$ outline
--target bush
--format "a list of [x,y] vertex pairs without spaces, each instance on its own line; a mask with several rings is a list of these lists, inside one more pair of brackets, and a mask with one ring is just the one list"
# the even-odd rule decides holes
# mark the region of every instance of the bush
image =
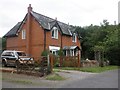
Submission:
[[61,48],[58,52],[59,57],[60,56],[63,56],[63,50]]
[[44,50],[41,55],[42,56],[46,56],[50,53],[49,52],[48,50]]

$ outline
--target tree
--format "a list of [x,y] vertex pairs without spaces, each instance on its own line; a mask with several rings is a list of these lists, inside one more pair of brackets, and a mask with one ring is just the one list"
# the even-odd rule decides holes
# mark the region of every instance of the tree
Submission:
[[109,60],[111,64],[115,64],[117,65],[119,60],[120,60],[119,58],[120,54],[120,47],[119,49],[120,43],[120,25],[109,25],[109,22],[107,20],[103,20],[103,23],[102,21],[101,26],[92,25],[84,27],[83,28],[78,26],[74,26],[76,27],[76,31],[82,38],[81,42],[82,50],[82,58],[85,59],[87,58],[92,59],[96,59],[94,58],[95,56],[94,52],[98,50],[98,49],[103,51],[105,56],[104,59],[105,59]]

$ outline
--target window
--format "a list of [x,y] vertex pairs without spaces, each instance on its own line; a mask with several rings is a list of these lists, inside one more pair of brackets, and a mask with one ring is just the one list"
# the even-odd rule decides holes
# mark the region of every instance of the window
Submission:
[[22,30],[22,39],[26,39],[26,31],[24,30]]
[[17,52],[18,56],[25,56],[27,55],[23,52]]
[[53,27],[52,32],[52,38],[58,39],[58,29],[55,27]]
[[6,52],[1,55],[5,56],[13,56],[14,55],[13,52]]
[[76,34],[74,33],[72,37],[72,42],[76,42]]

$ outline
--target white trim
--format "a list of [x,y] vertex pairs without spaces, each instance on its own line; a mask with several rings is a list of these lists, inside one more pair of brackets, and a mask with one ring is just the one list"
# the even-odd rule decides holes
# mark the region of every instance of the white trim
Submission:
[[60,50],[60,47],[54,46],[49,46],[49,50]]
[[[58,39],[58,31],[57,27],[53,27],[52,32],[51,30],[51,34],[52,38],[57,39]],[[53,31],[53,36],[52,34]]]
[[66,57],[67,55],[67,49],[66,51]]
[[74,33],[72,37],[72,42],[76,42],[77,41],[77,37],[75,33]]
[[60,50],[60,47],[54,46],[49,46],[49,50],[56,55],[57,55],[57,51]]
[[26,30],[24,30],[26,29],[22,30],[22,39],[26,39]]

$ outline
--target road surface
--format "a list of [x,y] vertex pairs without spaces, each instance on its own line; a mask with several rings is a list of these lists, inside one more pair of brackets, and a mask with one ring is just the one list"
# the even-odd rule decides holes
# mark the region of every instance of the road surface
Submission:
[[98,74],[94,73],[96,74],[91,73],[75,71],[72,71],[56,72],[60,75],[66,78],[66,80],[60,81],[55,81],[45,80],[44,76],[43,78],[30,76],[24,75],[15,74],[9,73],[3,73],[2,76],[3,74],[2,79],[3,77],[2,84],[2,88],[118,88],[118,70],[112,70],[110,71],[109,71]]

